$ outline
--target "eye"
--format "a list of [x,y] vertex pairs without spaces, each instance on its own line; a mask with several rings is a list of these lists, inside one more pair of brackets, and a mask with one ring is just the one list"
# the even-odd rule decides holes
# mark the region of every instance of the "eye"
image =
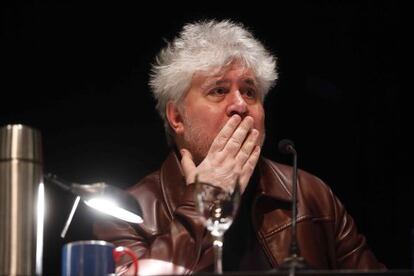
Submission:
[[217,87],[209,91],[209,93],[210,95],[221,96],[225,95],[227,93],[228,89],[224,87]]
[[254,99],[256,98],[257,94],[256,90],[252,88],[247,88],[244,90],[244,94],[247,98]]

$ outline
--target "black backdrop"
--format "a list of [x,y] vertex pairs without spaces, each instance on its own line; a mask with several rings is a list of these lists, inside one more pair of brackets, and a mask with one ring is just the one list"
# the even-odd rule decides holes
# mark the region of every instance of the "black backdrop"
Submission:
[[[211,3],[173,4],[149,3],[151,8],[138,4],[116,4],[33,1],[35,2],[1,4],[1,84],[0,124],[21,123],[40,129],[43,137],[45,171],[52,172],[67,180],[84,183],[102,180],[125,188],[135,183],[142,177],[158,167],[168,152],[161,122],[154,109],[154,102],[147,86],[149,66],[158,50],[164,45],[163,37],[170,40],[185,22],[206,18],[231,18],[248,26],[279,59],[280,80],[268,97],[266,103],[267,140],[264,147],[264,156],[286,163],[290,161],[277,153],[276,142],[286,137],[295,141],[299,155],[299,166],[325,180],[347,207],[379,259],[391,268],[410,268],[410,230],[413,226],[410,203],[413,189],[408,183],[408,171],[399,165],[409,156],[396,145],[403,135],[400,92],[400,77],[402,33],[401,6],[396,1],[320,1],[316,2],[278,1],[273,4]],[[80,208],[65,240],[59,236],[74,197],[48,185],[45,257],[45,272],[58,273],[61,246],[68,241],[91,238],[91,212],[84,207]]]

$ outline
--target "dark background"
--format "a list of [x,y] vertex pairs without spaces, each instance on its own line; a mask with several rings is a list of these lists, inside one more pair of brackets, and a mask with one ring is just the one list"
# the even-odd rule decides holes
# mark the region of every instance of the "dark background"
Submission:
[[[280,79],[266,101],[267,140],[264,147],[264,156],[286,163],[290,161],[277,153],[277,142],[284,137],[294,140],[299,154],[299,166],[325,180],[346,206],[378,258],[390,268],[411,268],[410,230],[413,226],[411,201],[414,191],[408,180],[408,166],[401,166],[409,156],[399,142],[404,141],[401,105],[400,69],[402,65],[402,41],[403,37],[400,1],[278,1],[274,3],[211,3],[194,1],[191,5],[152,3],[147,8],[140,4],[114,4],[35,1],[35,2],[1,3],[1,42],[0,125],[22,123],[39,129],[43,135],[44,169],[70,181],[84,183],[103,181],[125,188],[137,182],[142,177],[158,167],[169,151],[164,138],[162,123],[154,109],[155,104],[147,86],[150,64],[166,39],[171,39],[185,22],[206,18],[229,18],[242,22],[253,31],[278,58]],[[44,264],[46,273],[59,273],[61,246],[68,241],[91,238],[91,212],[82,206],[78,211],[65,239],[58,238],[74,198],[52,186],[47,186],[46,246]]]

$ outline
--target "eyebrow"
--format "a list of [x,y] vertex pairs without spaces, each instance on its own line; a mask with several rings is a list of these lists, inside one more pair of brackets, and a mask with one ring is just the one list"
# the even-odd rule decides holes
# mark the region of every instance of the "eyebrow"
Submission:
[[254,79],[250,78],[245,78],[247,79],[243,80],[246,84],[253,86],[257,86],[257,83]]
[[203,89],[213,85],[218,85],[226,83],[227,83],[231,82],[229,80],[221,79],[216,80],[212,79],[213,80],[208,80],[204,82],[201,86]]

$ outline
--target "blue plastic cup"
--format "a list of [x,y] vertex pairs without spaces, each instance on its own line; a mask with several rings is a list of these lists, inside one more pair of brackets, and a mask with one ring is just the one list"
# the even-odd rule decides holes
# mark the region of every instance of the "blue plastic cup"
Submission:
[[122,255],[126,254],[130,256],[133,260],[136,272],[137,270],[137,258],[134,252],[128,248],[124,247],[116,247],[114,244],[104,241],[89,240],[91,241],[78,241],[65,244],[62,250],[62,276],[79,276],[86,275],[90,276],[97,275],[115,275],[116,262]]

